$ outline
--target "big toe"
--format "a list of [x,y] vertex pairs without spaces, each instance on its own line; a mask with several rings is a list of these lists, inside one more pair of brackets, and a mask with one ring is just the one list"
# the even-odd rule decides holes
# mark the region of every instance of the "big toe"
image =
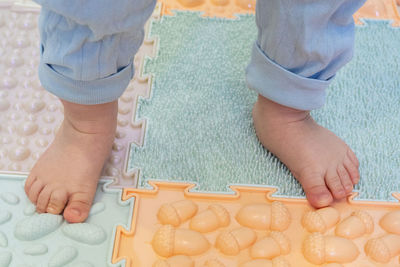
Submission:
[[63,215],[65,219],[66,220],[71,223],[79,223],[83,222],[87,219],[93,201],[94,193],[95,192],[91,193],[75,193],[71,195],[67,206],[64,211]]
[[301,184],[306,195],[307,199],[312,206],[316,208],[320,208],[325,207],[331,204],[333,200],[332,195],[325,184],[324,177],[319,175],[308,175],[310,176],[305,176],[298,179]]

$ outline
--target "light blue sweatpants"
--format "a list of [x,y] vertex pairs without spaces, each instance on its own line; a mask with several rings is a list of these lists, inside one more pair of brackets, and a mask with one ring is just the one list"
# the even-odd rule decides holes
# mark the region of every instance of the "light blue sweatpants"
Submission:
[[[98,104],[114,101],[122,94],[134,74],[133,59],[143,40],[144,34],[143,27],[155,7],[156,0],[34,0],[42,6],[39,24],[42,50],[39,71],[39,77],[44,88],[64,100],[81,104]],[[254,45],[250,62],[246,72],[247,85],[264,96],[280,104],[303,110],[309,110],[321,107],[325,100],[325,90],[337,71],[351,59],[353,52],[354,30],[353,14],[366,0],[258,0],[256,10],[256,20],[258,28],[258,38]]]

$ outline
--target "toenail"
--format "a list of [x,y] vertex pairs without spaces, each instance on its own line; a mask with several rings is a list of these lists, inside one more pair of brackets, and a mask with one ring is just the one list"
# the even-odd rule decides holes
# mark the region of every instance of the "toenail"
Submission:
[[71,212],[75,215],[80,216],[81,214],[81,212],[79,210],[75,209],[71,209]]
[[55,213],[55,209],[52,207],[48,207],[47,210],[48,213]]

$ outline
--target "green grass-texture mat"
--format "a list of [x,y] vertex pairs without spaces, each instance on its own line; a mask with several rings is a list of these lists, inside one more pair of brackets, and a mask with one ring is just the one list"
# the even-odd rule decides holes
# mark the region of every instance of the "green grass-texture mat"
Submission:
[[[152,25],[151,34],[160,38],[158,56],[146,62],[144,72],[155,76],[150,99],[140,99],[137,116],[148,120],[143,147],[132,146],[129,167],[140,169],[139,186],[144,186],[149,179],[197,182],[199,191],[227,191],[228,184],[249,184],[275,186],[279,188],[277,195],[297,197],[305,196],[301,187],[282,163],[263,148],[257,139],[252,125],[251,110],[257,95],[245,86],[245,68],[249,61],[251,48],[257,33],[253,15],[245,15],[233,20],[200,17],[198,13],[176,12],[176,16],[166,16]],[[326,105],[321,109],[312,112],[314,118],[346,141],[356,153],[360,161],[361,182],[354,188],[361,193],[358,199],[393,200],[389,194],[393,191],[400,191],[400,46],[400,29],[392,28],[387,21],[367,21],[365,26],[357,27],[354,59],[339,72],[329,88]]]

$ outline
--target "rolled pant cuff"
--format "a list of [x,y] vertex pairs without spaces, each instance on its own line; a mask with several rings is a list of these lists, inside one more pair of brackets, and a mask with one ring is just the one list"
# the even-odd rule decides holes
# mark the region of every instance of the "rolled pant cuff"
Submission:
[[249,88],[254,90],[263,96],[273,101],[282,105],[301,110],[310,110],[320,108],[324,104],[326,95],[325,88],[329,85],[331,78],[327,81],[307,78],[295,74],[287,70],[275,63],[264,54],[256,42],[252,51],[251,61],[246,70],[246,81]]
[[51,93],[62,99],[73,103],[90,105],[106,103],[115,101],[121,96],[128,85],[134,74],[133,62],[116,73],[110,76],[101,79],[90,81],[76,81],[57,72],[49,65],[42,62],[39,65],[39,77],[43,87]]

